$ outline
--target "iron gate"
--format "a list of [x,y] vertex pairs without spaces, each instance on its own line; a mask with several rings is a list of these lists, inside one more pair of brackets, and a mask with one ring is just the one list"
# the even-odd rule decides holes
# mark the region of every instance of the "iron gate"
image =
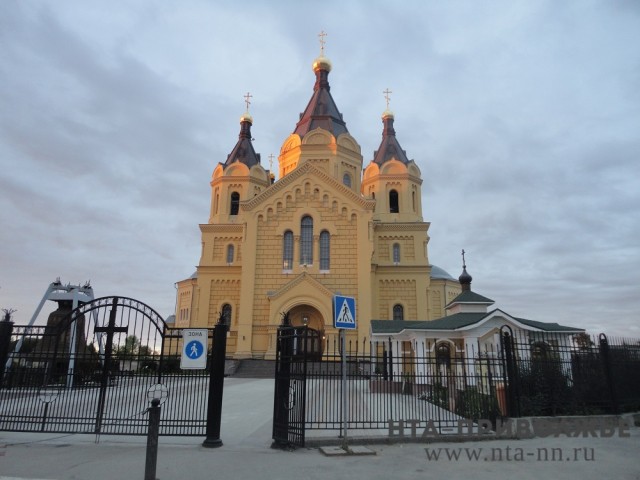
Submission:
[[[162,400],[160,435],[205,435],[209,370],[179,370],[183,334],[180,329],[169,329],[161,316],[150,307],[134,299],[113,296],[95,299],[62,316],[59,322],[51,322],[45,327],[13,326],[13,348],[0,387],[0,430],[49,432],[144,435],[147,431],[148,421],[145,414],[153,396]],[[209,330],[209,352],[213,331]]]
[[278,329],[277,342],[273,427],[274,447],[280,448],[303,447],[305,443],[305,425],[306,385],[308,350],[309,342],[313,340],[309,333],[309,329],[305,327],[298,328],[289,326],[283,326]]

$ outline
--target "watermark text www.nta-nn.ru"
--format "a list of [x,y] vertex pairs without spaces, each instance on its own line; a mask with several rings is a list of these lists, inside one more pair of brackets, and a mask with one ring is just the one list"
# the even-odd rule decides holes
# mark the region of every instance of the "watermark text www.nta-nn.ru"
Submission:
[[587,462],[596,460],[595,449],[588,447],[577,447],[569,448],[553,447],[526,448],[506,446],[489,448],[475,447],[447,447],[425,448],[427,461],[448,461],[452,462],[459,461],[502,462],[500,461],[513,462]]

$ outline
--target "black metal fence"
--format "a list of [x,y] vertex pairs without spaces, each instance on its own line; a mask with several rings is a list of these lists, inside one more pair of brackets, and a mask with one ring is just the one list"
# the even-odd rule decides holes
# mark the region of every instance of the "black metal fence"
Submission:
[[[285,377],[279,369],[276,374],[276,402],[279,394],[288,402],[289,411],[296,410],[295,425],[308,430],[340,430],[344,419],[349,430],[378,429],[388,431],[390,420],[408,422],[416,429],[435,428],[439,433],[456,432],[461,422],[485,419],[493,423],[499,418],[524,416],[616,413],[640,409],[640,341],[632,339],[609,339],[605,336],[593,337],[584,334],[513,331],[506,326],[478,340],[465,338],[386,340],[347,344],[347,382],[342,384],[341,354],[337,336],[325,339],[319,345],[315,333],[309,329],[288,327],[279,337],[278,369],[285,361],[287,372]],[[346,411],[343,407],[343,387],[346,398]]]
[[426,428],[429,422],[441,432],[457,429],[460,419],[488,419],[493,421],[500,416],[507,415],[506,390],[500,352],[491,348],[480,350],[477,345],[467,344],[461,349],[451,342],[381,341],[361,343],[347,342],[347,367],[345,389],[347,411],[343,413],[341,353],[336,339],[330,339],[320,360],[306,362],[306,428],[310,430],[339,429],[346,418],[347,429],[388,429],[390,420],[411,421],[416,428]]
[[[161,435],[205,435],[209,370],[181,370],[182,330],[168,328],[160,316],[147,306],[134,300],[120,297],[106,297],[84,305],[68,316],[61,315],[59,322],[43,326],[13,326],[9,348],[10,354],[0,381],[0,430],[75,433],[121,434],[146,435],[148,424],[146,413],[152,398],[157,397],[162,400]],[[212,330],[208,330],[209,351],[212,343]]]
[[505,343],[511,346],[513,354],[513,365],[510,385],[514,406],[511,416],[539,416],[611,414],[640,410],[640,339],[608,338],[604,334],[594,337],[584,334],[569,336],[554,334],[543,334],[531,338],[520,335]]

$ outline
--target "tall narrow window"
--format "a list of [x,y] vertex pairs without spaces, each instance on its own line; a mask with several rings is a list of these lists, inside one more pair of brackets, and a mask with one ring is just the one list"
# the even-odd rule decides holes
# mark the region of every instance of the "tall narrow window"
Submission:
[[320,234],[320,270],[328,271],[330,268],[330,233],[324,229]]
[[232,309],[231,305],[227,304],[224,304],[222,308],[222,320],[225,325],[229,326],[231,325],[232,313]]
[[413,211],[416,212],[416,193],[414,190],[412,193],[412,201]]
[[283,240],[283,270],[292,270],[293,266],[293,234],[289,229],[284,233]]
[[403,321],[404,319],[404,310],[402,305],[398,304],[395,304],[393,308],[393,320],[396,321]]
[[395,190],[391,190],[389,193],[389,203],[390,213],[399,213],[399,203],[398,192]]
[[397,265],[400,263],[400,246],[398,243],[394,243],[393,246],[393,262],[396,266]]
[[309,216],[304,216],[301,221],[300,250],[300,264],[307,265],[313,265],[313,219]]
[[345,173],[343,176],[343,184],[348,187],[350,187],[352,186],[351,177],[348,173]]
[[238,215],[239,210],[240,194],[237,192],[232,192],[231,194],[230,215]]
[[227,247],[227,251],[226,260],[227,264],[232,264],[234,260],[234,245],[228,245]]

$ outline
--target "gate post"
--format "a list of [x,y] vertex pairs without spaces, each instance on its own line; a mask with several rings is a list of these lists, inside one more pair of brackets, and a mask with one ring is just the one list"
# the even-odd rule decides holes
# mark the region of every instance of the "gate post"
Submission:
[[290,319],[287,313],[283,314],[282,324],[279,326],[277,334],[276,357],[276,367],[274,401],[274,415],[272,436],[273,440],[271,447],[282,449],[289,447],[289,412],[287,405],[290,389],[290,380],[291,356],[293,351],[292,344]]
[[519,408],[517,391],[518,385],[516,376],[517,374],[515,359],[513,353],[512,334],[503,331],[502,336],[503,360],[506,364],[504,369],[503,367],[504,382],[507,393],[507,415],[510,417],[519,417]]
[[610,354],[610,350],[607,337],[603,332],[599,336],[599,342],[600,356],[602,360],[608,390],[611,404],[612,413],[617,414],[619,413],[619,406],[614,383]]
[[151,402],[151,406],[148,410],[149,414],[149,422],[147,438],[147,445],[145,467],[145,473],[144,480],[156,480],[157,459],[158,453],[158,441],[160,418],[160,401],[158,398],[154,398]]
[[0,388],[2,388],[4,376],[5,368],[8,361],[12,332],[14,323],[11,320],[11,314],[14,311],[4,309],[4,319],[0,323]]
[[214,329],[209,382],[209,391],[207,411],[206,438],[202,445],[208,448],[217,448],[223,445],[220,435],[222,404],[224,385],[224,370],[225,366],[227,327],[222,314],[221,314],[218,322]]

